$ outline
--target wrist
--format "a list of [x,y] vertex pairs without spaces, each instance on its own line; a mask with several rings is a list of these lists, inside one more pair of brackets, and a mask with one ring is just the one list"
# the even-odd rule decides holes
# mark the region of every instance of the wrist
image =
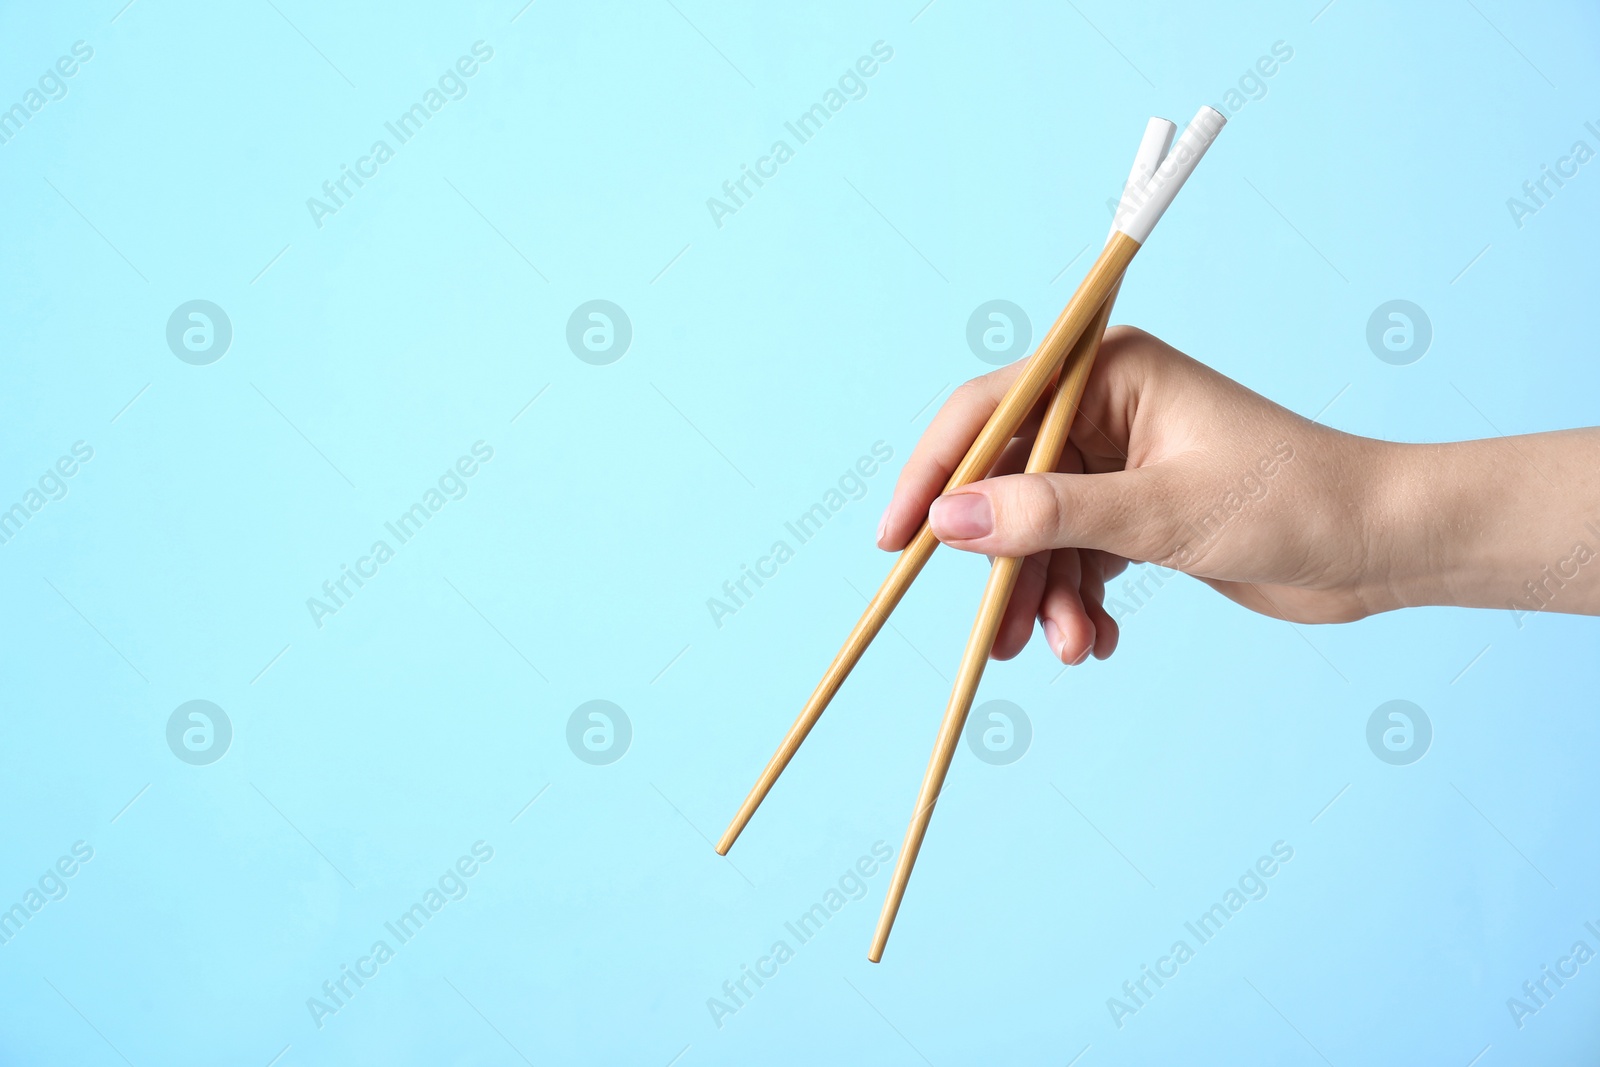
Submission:
[[1483,454],[1482,441],[1441,444],[1406,444],[1377,442],[1374,558],[1382,562],[1373,570],[1382,577],[1379,610],[1428,605],[1505,607],[1501,576],[1516,570],[1517,540],[1510,521],[1516,509],[1510,498],[1517,481],[1498,468],[1497,457]]

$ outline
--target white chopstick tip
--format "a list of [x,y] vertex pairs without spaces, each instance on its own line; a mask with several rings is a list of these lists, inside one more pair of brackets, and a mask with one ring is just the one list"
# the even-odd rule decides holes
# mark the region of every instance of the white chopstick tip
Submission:
[[1177,130],[1176,124],[1170,120],[1153,116],[1148,122],[1140,142],[1133,165],[1124,186],[1114,217],[1110,236],[1115,235],[1132,216],[1142,201],[1142,187],[1153,175],[1167,155]]
[[1129,190],[1148,181],[1165,159],[1172,145],[1178,129],[1176,123],[1162,117],[1152,117],[1148,122],[1137,151],[1134,166],[1123,194],[1125,200]]
[[1214,108],[1202,106],[1150,179],[1138,188],[1128,190],[1127,197],[1136,208],[1126,220],[1120,220],[1117,229],[1141,244],[1147,240],[1154,227],[1226,123],[1226,118]]
[[1212,107],[1203,105],[1199,110],[1191,123],[1191,127],[1197,127],[1205,133],[1207,147],[1213,141],[1228,121],[1225,115]]

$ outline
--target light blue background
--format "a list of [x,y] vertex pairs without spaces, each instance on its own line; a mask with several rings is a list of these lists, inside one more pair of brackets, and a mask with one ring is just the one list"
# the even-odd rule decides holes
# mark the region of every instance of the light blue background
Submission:
[[[0,21],[0,107],[15,101],[78,39],[95,55],[0,151],[4,204],[1,507],[81,439],[95,456],[0,552],[4,616],[1,908],[81,839],[95,855],[0,951],[0,1061],[19,1064],[1018,1063],[1549,1063],[1600,1052],[1600,965],[1590,965],[1519,1031],[1505,1003],[1600,921],[1594,621],[1432,608],[1317,629],[1258,618],[1179,578],[1128,619],[1116,657],[1063,673],[1040,643],[988,672],[981,695],[1025,708],[1035,737],[1021,762],[990,767],[962,747],[883,965],[864,960],[888,873],[882,872],[720,1029],[706,1006],[879,839],[897,850],[984,574],[982,559],[937,557],[727,861],[710,848],[889,562],[870,542],[896,472],[945,392],[988,368],[965,346],[966,317],[983,300],[1015,300],[1042,334],[1087,266],[1147,115],[1187,120],[1283,40],[1294,53],[1233,119],[1131,273],[1117,312],[1284,405],[1353,432],[1423,442],[1597,423],[1593,261],[1600,163],[1591,163],[1519,230],[1505,202],[1598,123],[1595,12],[1580,4],[1239,3],[1203,10],[1100,2],[1008,9],[957,0],[730,9],[700,0],[424,5],[115,1],[10,7]],[[879,39],[895,54],[843,110],[720,230],[704,204]],[[1121,1030],[1105,1005],[1278,840],[1295,858]],[[481,439],[495,457],[321,630],[305,603]],[[320,1030],[305,1005],[479,839],[495,858]],[[706,603],[880,439],[895,456],[738,614],[715,627]],[[495,57],[320,230],[305,205],[479,39]],[[1366,747],[1367,716],[1391,698],[1424,707],[1436,736],[1421,762],[1391,767]],[[1419,363],[1392,367],[1366,348],[1367,316],[1396,297],[1425,308],[1435,339]],[[620,362],[593,367],[567,349],[568,314],[596,297],[625,307],[635,339]],[[224,707],[236,734],[220,762],[188,766],[166,746],[167,717],[192,698]],[[192,367],[166,347],[167,316],[191,298],[217,302],[235,330],[224,359]],[[624,707],[635,734],[621,761],[592,767],[567,748],[567,716],[593,698]]]

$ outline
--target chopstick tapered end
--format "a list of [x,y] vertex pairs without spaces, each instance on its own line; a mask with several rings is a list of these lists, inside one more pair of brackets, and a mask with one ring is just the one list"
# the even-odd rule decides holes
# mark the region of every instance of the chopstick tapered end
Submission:
[[760,779],[725,830],[715,847],[716,854],[726,856],[752,818],[759,804],[771,787],[771,778],[776,778],[770,764],[761,781]]
[[751,820],[761,799],[765,795],[765,791],[759,783],[729,824],[715,846],[717,855],[726,856]]
[[[891,886],[874,932],[867,959],[875,964],[881,962],[903,895],[905,886],[903,881]],[[909,876],[909,868],[905,873]]]

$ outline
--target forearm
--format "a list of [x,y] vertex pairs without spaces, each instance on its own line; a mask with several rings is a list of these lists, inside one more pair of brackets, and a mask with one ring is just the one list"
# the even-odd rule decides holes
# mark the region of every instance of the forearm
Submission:
[[1373,544],[1385,561],[1385,581],[1396,606],[1432,604],[1600,615],[1600,429],[1594,428],[1438,445],[1387,445],[1379,473],[1386,500],[1373,529]]

